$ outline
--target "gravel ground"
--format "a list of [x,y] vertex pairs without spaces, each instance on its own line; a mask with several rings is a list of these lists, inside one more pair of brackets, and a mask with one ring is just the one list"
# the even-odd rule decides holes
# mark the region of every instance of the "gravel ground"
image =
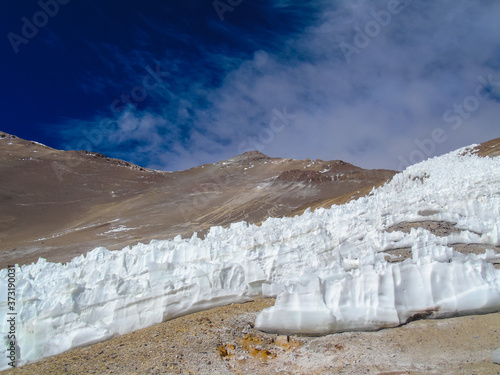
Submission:
[[226,374],[422,374],[500,374],[500,366],[491,363],[491,354],[500,344],[500,313],[461,317],[448,319],[415,321],[401,327],[371,332],[349,332],[318,337],[280,336],[261,332],[252,327],[256,316],[261,309],[273,305],[274,299],[257,297],[254,302],[217,308],[178,318],[98,344],[75,350],[18,368],[6,371],[5,374]]

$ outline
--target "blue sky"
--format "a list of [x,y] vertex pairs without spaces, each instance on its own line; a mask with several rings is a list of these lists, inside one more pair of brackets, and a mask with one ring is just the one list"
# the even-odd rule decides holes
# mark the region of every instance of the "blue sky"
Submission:
[[0,49],[0,130],[62,149],[85,149],[157,169],[178,170],[224,159],[255,149],[273,157],[340,159],[365,167],[401,169],[408,165],[462,146],[500,137],[500,1],[396,1],[315,1],[275,0],[95,1],[61,0],[24,1],[6,0],[0,6],[2,43]]

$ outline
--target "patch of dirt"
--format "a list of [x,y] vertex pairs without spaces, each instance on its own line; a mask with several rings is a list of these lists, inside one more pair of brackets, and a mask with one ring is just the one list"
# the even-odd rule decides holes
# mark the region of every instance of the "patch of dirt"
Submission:
[[401,248],[399,249],[387,250],[383,253],[390,254],[396,257],[392,257],[388,255],[384,257],[387,261],[391,263],[396,263],[404,261],[406,259],[411,259],[412,257],[412,253],[411,248]]
[[[392,226],[386,230],[387,232],[400,231],[409,234],[412,228],[422,228],[427,230],[437,236],[445,237],[453,233],[460,233],[460,230],[456,228],[453,223],[441,221],[423,221],[419,222],[403,222]],[[447,245],[456,251],[465,255],[472,254],[480,255],[485,253],[487,249],[491,249],[500,254],[500,246],[495,246],[484,244],[462,244],[458,243]],[[398,258],[387,256],[386,259],[389,262],[401,262],[412,257],[411,248],[401,248],[399,249],[386,250],[384,253],[390,254]],[[492,263],[496,269],[500,269],[500,260],[488,260],[488,262]]]
[[6,375],[17,374],[39,375],[44,374],[223,374],[353,374],[499,374],[500,366],[491,363],[491,354],[500,344],[500,313],[439,320],[419,320],[400,327],[371,332],[349,332],[318,337],[288,336],[263,333],[254,328],[255,317],[259,311],[274,304],[274,299],[256,297],[254,302],[226,306],[185,316],[87,347],[81,348],[31,364],[4,372]]
[[456,228],[453,223],[442,221],[421,221],[417,222],[402,222],[392,226],[385,230],[388,232],[400,231],[406,233],[410,233],[412,228],[422,228],[429,231],[437,236],[444,237],[448,236],[453,233],[460,233],[460,230]]
[[500,138],[497,138],[483,143],[476,147],[475,150],[477,150],[477,154],[483,157],[496,157],[500,156]]
[[[465,255],[473,253],[477,255],[484,254],[487,249],[491,249],[496,253],[500,253],[500,246],[496,246],[481,244],[454,244],[450,246],[456,251]],[[488,260],[488,262],[492,263],[496,269],[500,269],[500,258],[495,260]]]

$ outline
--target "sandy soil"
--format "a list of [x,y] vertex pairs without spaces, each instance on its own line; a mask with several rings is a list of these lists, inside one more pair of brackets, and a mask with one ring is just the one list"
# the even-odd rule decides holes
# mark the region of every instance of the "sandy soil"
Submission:
[[254,302],[217,308],[178,318],[95,345],[75,350],[31,364],[3,372],[7,374],[226,374],[393,374],[500,374],[500,366],[491,363],[491,352],[500,345],[500,313],[439,320],[427,320],[415,321],[401,327],[371,332],[350,332],[317,337],[279,336],[258,331],[253,326],[257,314],[260,310],[273,304],[274,300],[257,297]]

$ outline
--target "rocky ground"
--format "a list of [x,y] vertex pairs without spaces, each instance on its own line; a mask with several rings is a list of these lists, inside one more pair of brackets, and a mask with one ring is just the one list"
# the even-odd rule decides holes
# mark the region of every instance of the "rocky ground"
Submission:
[[260,332],[253,327],[256,315],[260,310],[273,304],[275,300],[256,297],[254,302],[217,308],[178,318],[95,345],[75,350],[18,368],[6,371],[5,375],[24,374],[250,374],[392,374],[500,374],[500,366],[491,363],[491,354],[500,344],[500,313],[439,320],[427,320],[415,321],[401,327],[371,332],[350,332],[317,337],[282,336]]

